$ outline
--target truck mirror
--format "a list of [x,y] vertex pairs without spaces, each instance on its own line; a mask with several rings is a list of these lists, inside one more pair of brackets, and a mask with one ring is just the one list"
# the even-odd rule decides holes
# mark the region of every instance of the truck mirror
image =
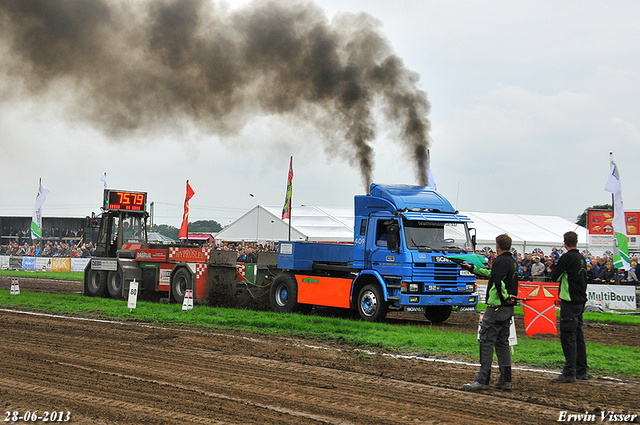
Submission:
[[469,233],[471,237],[471,242],[473,251],[475,252],[477,243],[476,230],[475,228],[469,228]]
[[400,238],[399,233],[399,225],[395,222],[387,226],[387,246],[390,251],[395,252],[399,251],[399,242]]

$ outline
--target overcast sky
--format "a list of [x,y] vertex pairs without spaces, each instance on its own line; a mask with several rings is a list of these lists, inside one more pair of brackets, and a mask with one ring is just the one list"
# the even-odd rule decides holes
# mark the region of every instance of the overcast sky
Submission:
[[[379,30],[406,67],[419,75],[418,88],[426,92],[431,106],[431,165],[438,189],[461,211],[556,215],[573,221],[588,206],[611,202],[611,195],[603,190],[609,171],[609,152],[613,152],[620,174],[625,209],[640,210],[640,131],[640,1],[433,1],[324,0],[315,2],[331,21],[339,13],[366,13],[379,20]],[[187,178],[196,194],[191,201],[190,221],[213,219],[225,226],[256,205],[283,205],[290,156],[294,156],[293,205],[352,206],[353,196],[366,192],[358,169],[322,141],[322,123],[269,114],[250,116],[236,132],[219,135],[186,122],[176,129],[111,136],[84,120],[73,118],[63,106],[68,92],[52,89],[25,97],[4,96],[0,103],[0,129],[1,163],[0,215],[31,215],[40,177],[49,192],[42,215],[83,217],[99,211],[103,186],[100,177],[106,171],[109,188],[147,191],[155,206],[155,223],[180,226]],[[414,170],[392,131],[381,125],[373,142],[375,182],[417,184]],[[16,82],[0,73],[0,96]],[[230,9],[251,7],[250,1],[229,2]],[[8,55],[6,44],[0,51],[0,57]]]

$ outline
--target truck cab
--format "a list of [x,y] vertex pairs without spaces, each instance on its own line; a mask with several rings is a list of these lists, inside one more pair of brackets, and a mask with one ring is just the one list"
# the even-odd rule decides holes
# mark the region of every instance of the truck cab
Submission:
[[385,186],[373,184],[370,189],[370,196],[355,196],[354,267],[372,271],[378,274],[382,285],[386,287],[387,301],[390,309],[403,309],[408,312],[424,314],[434,321],[443,321],[450,315],[453,305],[472,306],[477,303],[477,297],[471,295],[475,290],[475,277],[452,262],[446,256],[474,253],[474,240],[469,230],[470,219],[454,209],[447,199],[433,189],[418,186],[390,185]]

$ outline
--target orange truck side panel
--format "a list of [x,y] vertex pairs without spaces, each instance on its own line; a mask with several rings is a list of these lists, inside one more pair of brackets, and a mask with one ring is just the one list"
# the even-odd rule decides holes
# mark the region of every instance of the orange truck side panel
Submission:
[[350,298],[353,279],[310,276],[300,275],[296,275],[298,287],[298,303],[317,305],[331,307],[350,308]]

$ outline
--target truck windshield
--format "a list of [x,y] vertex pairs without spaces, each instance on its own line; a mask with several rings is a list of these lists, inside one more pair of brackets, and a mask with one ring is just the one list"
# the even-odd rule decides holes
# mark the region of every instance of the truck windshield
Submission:
[[404,219],[403,223],[405,240],[407,248],[411,250],[428,251],[443,251],[462,252],[472,248],[467,227],[465,223],[453,222],[436,222]]

